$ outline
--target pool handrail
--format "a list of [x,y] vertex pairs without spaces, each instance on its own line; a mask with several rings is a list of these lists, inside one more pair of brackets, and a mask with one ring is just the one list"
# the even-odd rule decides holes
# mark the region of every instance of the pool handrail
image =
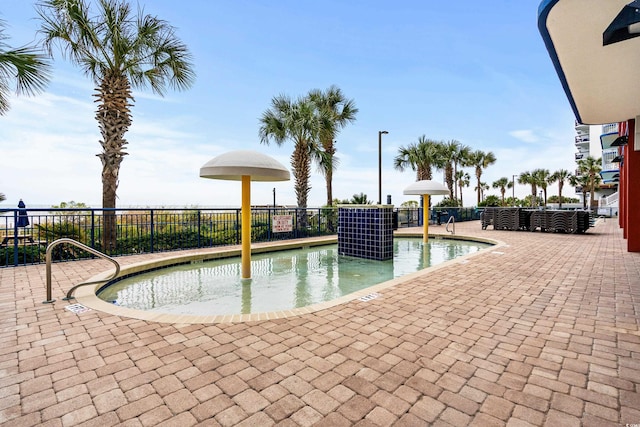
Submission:
[[[448,220],[445,228],[447,232],[452,233],[450,234],[455,235],[455,218],[452,214],[452,216],[450,216]],[[452,225],[452,231],[449,230],[449,226],[450,222]]]
[[112,276],[104,279],[85,282],[80,283],[74,286],[67,292],[66,297],[62,300],[69,300],[75,298],[71,295],[78,287],[93,284],[109,281],[117,277],[120,272],[120,264],[114,259],[99,251],[70,238],[61,238],[54,241],[47,246],[46,253],[46,300],[42,303],[53,303],[56,299],[52,299],[51,276],[51,270],[52,252],[53,248],[63,243],[67,243],[78,247],[86,251],[111,262],[115,265],[115,271]]

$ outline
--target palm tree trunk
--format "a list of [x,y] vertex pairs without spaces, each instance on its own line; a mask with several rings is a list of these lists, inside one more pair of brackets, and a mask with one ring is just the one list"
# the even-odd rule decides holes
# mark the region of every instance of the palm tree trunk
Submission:
[[[456,202],[457,204],[458,198],[458,187],[455,182],[455,179],[457,179],[457,162],[454,162],[453,166],[454,166],[453,170],[453,174],[454,180],[453,178],[454,195],[454,199]],[[462,208],[462,203],[461,206]]]
[[117,236],[115,211],[116,205],[116,195],[120,165],[126,153],[123,148],[128,142],[123,138],[131,123],[130,106],[129,99],[133,99],[129,82],[126,77],[118,74],[107,74],[103,79],[100,85],[97,89],[96,100],[99,104],[95,117],[98,122],[102,139],[100,141],[103,151],[99,156],[103,167],[102,172],[103,195],[102,202],[104,211],[102,245],[102,250],[107,253],[114,253],[116,246]]
[[558,184],[559,196],[559,209],[563,208],[562,207],[562,195],[563,183],[561,180]]
[[333,166],[334,156],[336,151],[335,147],[333,143],[333,138],[328,138],[323,144],[323,148],[328,158],[327,164],[325,166],[324,171],[326,184],[327,198],[327,206],[331,206],[333,202],[332,189],[332,184]]
[[303,142],[298,142],[295,147],[291,157],[291,161],[293,169],[294,179],[294,190],[296,194],[297,202],[300,214],[298,218],[298,223],[305,231],[306,229],[308,220],[306,212],[308,195],[311,189],[309,185],[311,165],[311,160],[307,144]]
[[451,164],[452,163],[448,163],[445,168],[445,178],[448,190],[449,190],[449,197],[453,199],[454,193],[454,189],[453,168]]
[[424,180],[431,180],[432,178],[432,171],[430,167],[422,167],[418,166],[417,171],[417,181]]
[[476,168],[477,188],[477,205],[479,205],[481,201],[481,172],[479,168]]
[[333,201],[332,192],[332,171],[328,171],[327,170],[325,179],[326,179],[327,202],[328,207],[329,205],[330,207]]
[[[327,194],[327,205],[328,207],[332,206],[333,201],[332,192],[332,168],[325,171],[326,188]],[[327,228],[330,232],[334,232],[335,227],[334,226],[334,222],[333,215],[329,214],[327,222]]]

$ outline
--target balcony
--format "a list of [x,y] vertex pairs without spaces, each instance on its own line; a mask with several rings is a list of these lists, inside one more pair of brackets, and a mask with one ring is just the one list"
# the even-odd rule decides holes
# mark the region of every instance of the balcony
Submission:
[[616,133],[617,135],[618,131],[618,123],[614,123],[610,124],[606,124],[602,125],[602,134]]
[[601,146],[603,150],[614,148],[617,150],[617,147],[612,147],[612,143],[618,138],[618,133],[616,132],[612,132],[610,133],[602,134],[600,137]]
[[604,196],[599,199],[599,207],[603,208],[618,207],[619,205],[619,194],[620,193],[616,192],[608,196]]
[[589,144],[590,142],[590,137],[587,133],[587,135],[579,135],[575,137],[575,143],[576,145]]
[[575,127],[573,127],[577,130],[585,130],[585,128],[588,132],[589,126],[590,125],[587,125],[580,123],[576,121],[575,122]]
[[582,159],[586,157],[584,153],[575,153],[575,160],[577,161]]

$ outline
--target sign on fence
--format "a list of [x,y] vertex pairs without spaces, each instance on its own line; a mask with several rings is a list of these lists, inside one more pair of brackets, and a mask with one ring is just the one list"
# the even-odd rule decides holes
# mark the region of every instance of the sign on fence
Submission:
[[293,229],[293,215],[273,215],[273,224],[272,228],[273,232],[291,232]]

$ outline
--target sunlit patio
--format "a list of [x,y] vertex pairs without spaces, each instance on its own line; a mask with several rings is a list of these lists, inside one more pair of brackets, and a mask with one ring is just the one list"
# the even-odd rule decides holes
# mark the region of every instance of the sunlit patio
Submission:
[[[483,230],[479,221],[456,224],[456,234],[493,239],[503,244],[491,251],[431,269],[411,280],[381,291],[378,298],[365,301],[356,300],[312,313],[287,318],[247,322],[185,325],[153,322],[121,317],[93,310],[77,314],[65,308],[70,303],[61,299],[71,286],[112,267],[101,259],[53,265],[54,304],[45,304],[45,265],[0,268],[0,424],[10,426],[47,425],[109,425],[310,426],[470,425],[487,426],[618,426],[640,422],[640,254],[628,252],[616,219],[606,219],[583,234]],[[166,254],[119,257],[123,265]],[[430,227],[430,234],[445,234],[444,225]]]

